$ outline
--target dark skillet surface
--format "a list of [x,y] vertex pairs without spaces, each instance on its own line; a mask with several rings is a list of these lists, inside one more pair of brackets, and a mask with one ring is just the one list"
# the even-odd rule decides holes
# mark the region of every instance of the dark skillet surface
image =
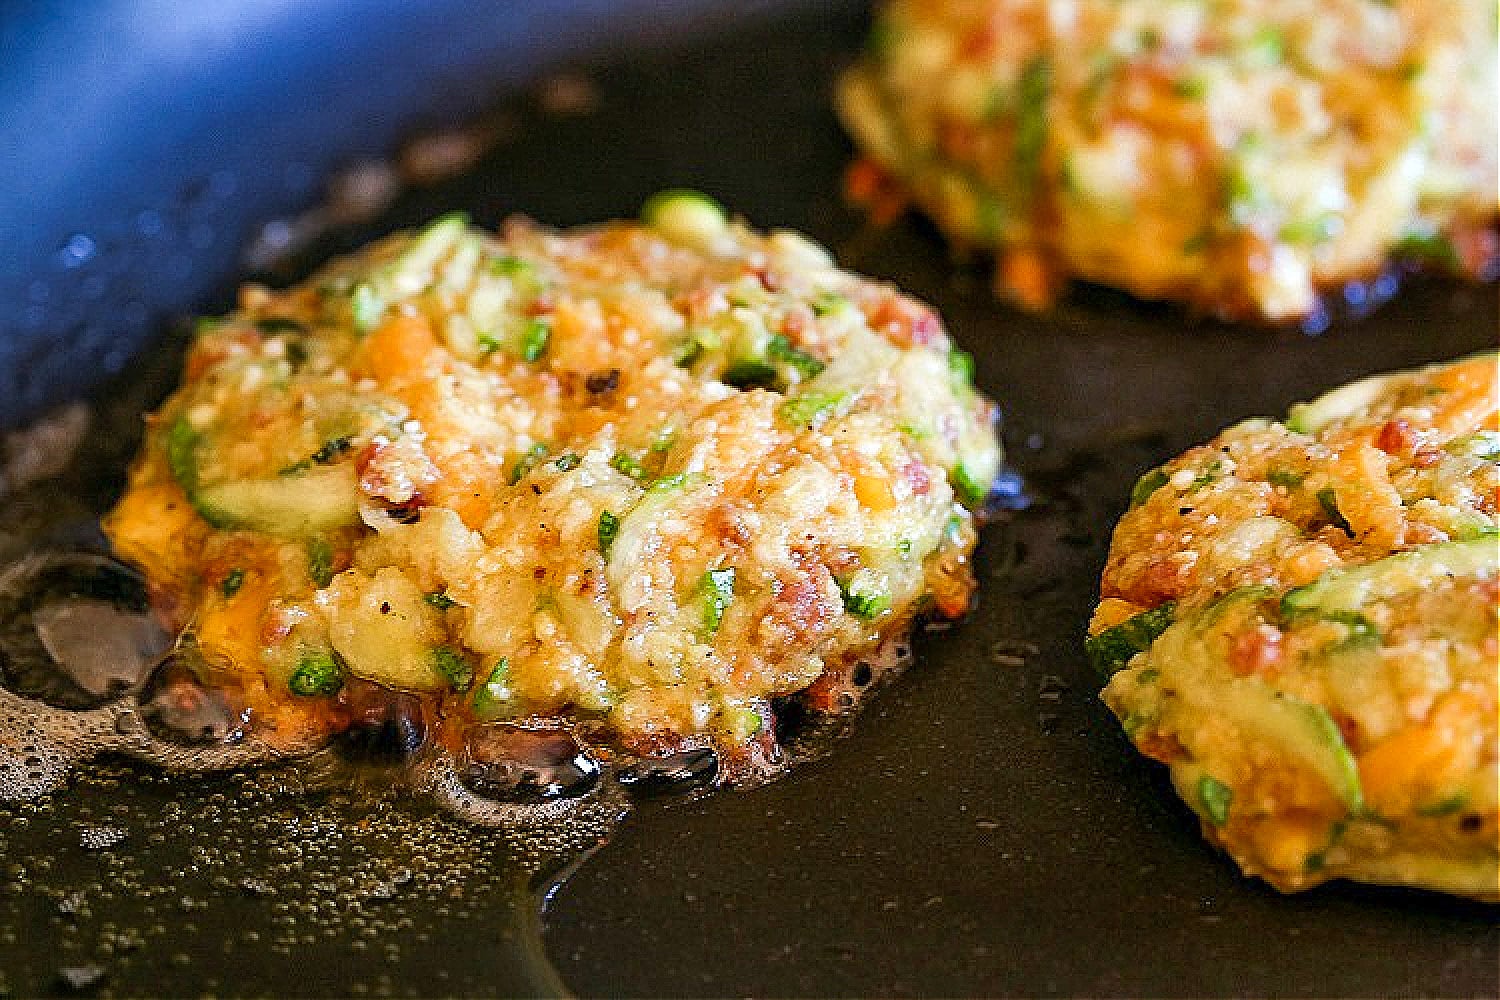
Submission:
[[[455,206],[490,224],[511,210],[563,225],[631,213],[649,191],[683,183],[709,191],[759,224],[800,228],[834,248],[845,265],[895,282],[940,307],[955,338],[978,356],[980,384],[1006,408],[1005,443],[1035,502],[988,529],[978,558],[981,604],[964,624],[920,640],[916,666],[881,693],[826,755],[761,790],[645,804],[550,898],[544,943],[564,981],[579,994],[680,995],[1336,995],[1500,993],[1500,936],[1493,909],[1426,894],[1339,884],[1289,898],[1244,878],[1202,841],[1159,769],[1135,756],[1102,704],[1079,646],[1112,526],[1138,473],[1245,416],[1273,413],[1352,377],[1493,346],[1498,321],[1495,289],[1419,282],[1373,316],[1314,338],[1222,327],[1094,289],[1077,293],[1052,317],[1024,318],[992,302],[978,270],[954,268],[936,235],[916,221],[871,235],[839,201],[836,184],[849,150],[827,106],[829,81],[859,42],[859,11],[811,12],[778,12],[713,42],[653,49],[624,61],[595,56],[598,109],[574,118],[541,115],[528,100],[507,103],[516,132],[469,175],[404,198],[373,229],[341,233],[317,254]],[[231,778],[191,791],[92,778],[0,836],[9,870],[0,891],[0,988],[25,994],[56,987],[55,969],[98,963],[104,988],[126,993],[532,993],[550,984],[523,947],[528,923],[513,902],[505,840],[387,806],[361,835],[338,831],[357,809],[339,797],[311,802],[257,790],[270,823],[255,824],[222,804],[261,786]],[[118,452],[101,447],[91,470],[68,481],[87,506],[105,502],[118,474]],[[234,269],[219,251],[191,304],[221,303]],[[108,820],[129,833],[122,846],[85,852],[79,830]],[[236,203],[238,224],[283,210],[289,195],[256,190],[265,212]],[[113,391],[122,425],[160,383]],[[146,944],[99,953],[99,941],[139,923]],[[240,883],[264,868],[281,892],[261,893]],[[991,656],[1001,652],[1036,646],[1017,667]],[[249,873],[221,857],[230,844],[245,850]],[[170,801],[186,794],[184,822],[171,822]]]

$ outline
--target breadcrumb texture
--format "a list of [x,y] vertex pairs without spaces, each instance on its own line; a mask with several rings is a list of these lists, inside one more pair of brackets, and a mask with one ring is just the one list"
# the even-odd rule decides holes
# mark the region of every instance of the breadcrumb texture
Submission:
[[201,323],[179,388],[149,420],[147,441],[106,529],[118,553],[144,568],[165,614],[202,650],[244,676],[254,715],[271,738],[337,725],[340,686],[351,676],[437,699],[447,719],[516,720],[545,716],[582,720],[642,752],[704,741],[730,747],[771,740],[771,700],[834,677],[904,634],[918,613],[957,616],[969,606],[975,514],[1000,463],[993,406],[972,389],[971,368],[926,305],[837,269],[822,249],[791,232],[757,233],[690,196],[660,212],[657,224],[618,223],[560,233],[517,219],[493,236],[454,216],[380,242],[287,291],[245,287],[237,312]]
[[[896,0],[880,8],[867,53],[841,84],[839,110],[867,157],[961,244],[998,250],[1000,289],[1027,305],[1044,306],[1069,275],[1122,288],[1144,298],[1179,300],[1221,316],[1276,322],[1303,318],[1317,309],[1319,290],[1374,276],[1395,256],[1479,274],[1493,272],[1496,251],[1497,41],[1494,3],[1484,0]],[[852,177],[856,194],[880,202],[880,184],[865,166]]]
[[1288,892],[1338,877],[1428,888],[1492,899],[1500,892],[1500,835],[1497,831],[1497,494],[1500,478],[1496,357],[1492,354],[1352,384],[1293,410],[1285,422],[1249,420],[1144,476],[1114,536],[1088,641],[1096,662],[1112,674],[1103,696],[1139,750],[1169,766],[1176,789],[1203,819],[1204,832],[1246,869]]

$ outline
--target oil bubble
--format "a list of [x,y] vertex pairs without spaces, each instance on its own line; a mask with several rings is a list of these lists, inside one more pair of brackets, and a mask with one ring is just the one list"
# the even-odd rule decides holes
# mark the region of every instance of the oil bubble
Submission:
[[0,680],[9,691],[57,708],[81,710],[101,707],[139,684],[153,664],[170,645],[170,639],[151,614],[145,583],[136,572],[108,557],[84,552],[32,555],[0,571]]
[[244,737],[250,717],[239,686],[228,670],[213,663],[196,647],[185,645],[173,651],[159,665],[139,695],[139,715],[148,730],[158,739],[181,746],[196,746],[236,743]]
[[536,729],[502,723],[473,727],[466,740],[460,779],[471,791],[490,799],[514,801],[537,801],[581,796],[592,789],[599,779],[600,766],[568,731],[560,729]]

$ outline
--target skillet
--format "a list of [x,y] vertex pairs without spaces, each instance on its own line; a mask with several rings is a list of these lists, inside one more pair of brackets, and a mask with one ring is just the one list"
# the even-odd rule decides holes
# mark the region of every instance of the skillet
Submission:
[[[992,302],[978,268],[952,261],[935,233],[915,220],[873,234],[838,200],[838,176],[850,150],[828,108],[829,82],[858,46],[868,16],[859,4],[563,1],[506,5],[360,3],[151,5],[104,1],[0,14],[0,141],[8,185],[0,197],[0,423],[11,427],[81,393],[94,400],[94,426],[76,463],[55,482],[8,499],[0,558],[24,544],[97,542],[90,520],[116,495],[141,414],[175,379],[173,316],[225,308],[262,224],[308,208],[337,169],[425,129],[483,120],[498,138],[490,152],[456,177],[409,189],[375,218],[329,231],[267,278],[287,281],[327,255],[457,206],[489,225],[515,210],[561,226],[632,213],[649,192],[681,183],[705,189],[759,224],[800,228],[834,249],[844,265],[894,281],[938,306],[1006,412],[1005,441],[1026,493],[986,534],[978,558],[980,607],[960,626],[920,637],[916,665],[790,777],[756,790],[643,801],[601,845],[590,829],[561,845],[472,830],[364,780],[333,788],[291,772],[172,781],[116,760],[91,765],[62,793],[0,814],[0,993],[402,995],[578,992],[585,995],[1495,995],[1500,992],[1500,934],[1492,908],[1428,894],[1338,884],[1289,898],[1244,878],[1204,843],[1158,769],[1136,757],[1102,705],[1079,646],[1110,532],[1138,473],[1244,416],[1272,413],[1352,377],[1494,345],[1496,290],[1417,280],[1386,306],[1315,337],[1220,326],[1098,289],[1080,289],[1049,317],[1024,317]],[[535,85],[560,64],[592,83],[571,106],[547,111]],[[550,896],[541,931],[533,886]]]

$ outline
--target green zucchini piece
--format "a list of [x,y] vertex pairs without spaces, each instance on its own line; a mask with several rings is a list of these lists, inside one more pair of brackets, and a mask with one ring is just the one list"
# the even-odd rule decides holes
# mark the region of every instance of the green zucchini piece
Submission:
[[1388,390],[1394,375],[1378,375],[1350,383],[1307,402],[1292,405],[1285,423],[1289,430],[1312,435],[1334,421],[1350,417],[1365,409]]
[[1143,505],[1159,489],[1168,483],[1169,477],[1163,468],[1158,467],[1147,472],[1140,477],[1132,488],[1130,506],[1134,508]]
[[1091,663],[1101,675],[1108,677],[1123,669],[1136,654],[1146,651],[1159,636],[1174,622],[1176,604],[1170,601],[1158,607],[1137,614],[1117,625],[1105,629],[1085,641],[1085,649]]
[[203,436],[184,418],[179,417],[168,431],[166,443],[168,467],[199,515],[215,528],[252,530],[294,539],[359,523],[357,475],[351,463],[321,466],[267,479],[239,479],[205,484],[200,477],[198,455]]
[[352,322],[356,333],[362,335],[371,331],[380,321],[386,309],[386,304],[370,282],[358,282],[350,292],[350,306]]
[[1434,230],[1410,229],[1403,233],[1392,248],[1394,255],[1415,261],[1455,269],[1461,267],[1461,258],[1453,242],[1446,234]]
[[1446,579],[1494,576],[1500,561],[1500,540],[1491,535],[1463,541],[1442,542],[1403,552],[1369,563],[1331,570],[1312,582],[1287,592],[1280,603],[1284,619],[1312,613],[1326,616],[1332,612],[1359,612],[1370,602],[1385,600],[1403,593],[1427,589]]
[[767,388],[774,386],[778,378],[778,369],[766,359],[755,357],[741,357],[733,360],[728,364],[719,379],[726,384],[742,389],[758,387]]
[[1497,358],[1497,352],[1488,351],[1455,361],[1398,372],[1376,375],[1344,385],[1310,401],[1291,406],[1285,424],[1289,430],[1301,433],[1313,434],[1334,421],[1351,417],[1366,409],[1398,381],[1433,373],[1475,358]]
[[959,461],[952,469],[950,476],[955,491],[963,505],[972,510],[983,506],[988,499],[992,483],[976,471],[972,465],[965,461]]
[[288,538],[303,537],[359,524],[357,473],[351,463],[343,463],[270,479],[232,480],[205,486],[201,485],[189,494],[195,508],[209,523],[218,528],[251,530]]
[[1325,708],[1272,689],[1258,681],[1248,680],[1226,686],[1216,703],[1218,711],[1238,724],[1246,737],[1255,737],[1269,741],[1319,775],[1350,812],[1356,814],[1363,810],[1363,793],[1356,759],[1345,742],[1341,731]]
[[1046,57],[1038,56],[1027,63],[1018,82],[1016,131],[1014,143],[1014,161],[1016,185],[1022,204],[1029,204],[1040,176],[1042,155],[1046,144],[1049,124],[1048,107],[1052,86],[1052,64]]
[[1445,446],[1445,450],[1452,454],[1472,457],[1487,461],[1500,461],[1500,432],[1489,430],[1482,430],[1455,440]]
[[794,371],[803,379],[814,378],[824,370],[825,364],[814,356],[793,346],[788,338],[780,333],[771,337],[767,344],[767,356],[774,361],[780,362]]
[[851,394],[844,391],[805,391],[788,398],[778,408],[778,416],[789,426],[806,429],[813,429],[831,416],[845,408]]
[[728,227],[728,215],[720,204],[702,193],[686,189],[670,189],[655,194],[645,202],[639,214],[643,222],[671,240],[691,245],[701,245],[711,241]]

